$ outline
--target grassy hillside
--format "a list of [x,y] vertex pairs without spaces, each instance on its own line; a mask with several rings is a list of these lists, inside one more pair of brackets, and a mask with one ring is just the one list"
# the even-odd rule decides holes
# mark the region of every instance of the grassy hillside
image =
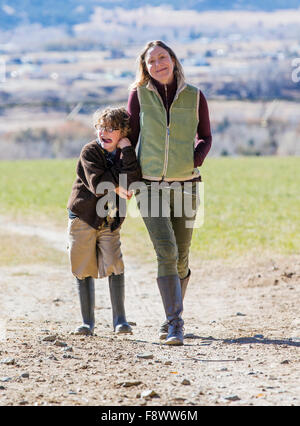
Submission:
[[[299,253],[300,245],[299,241],[300,229],[299,213],[300,209],[300,174],[300,158],[295,157],[281,158],[276,157],[252,158],[229,158],[207,159],[201,171],[205,187],[205,218],[203,227],[195,230],[192,247],[193,251],[203,258],[232,257],[252,251],[264,251],[280,253]],[[33,161],[0,162],[1,172],[0,215],[15,217],[19,220],[35,223],[39,222],[56,225],[63,229],[66,224],[66,204],[75,175],[76,160],[41,160]],[[127,217],[123,229],[124,243],[132,253],[149,253],[149,240],[142,219]]]
[[194,248],[206,252],[211,256],[219,255],[225,257],[245,253],[249,250],[266,250],[290,253],[300,251],[299,235],[300,229],[299,213],[300,209],[300,177],[299,173],[300,161],[299,157],[276,158],[270,157],[244,158],[217,159],[206,161],[203,170],[203,175],[205,182],[205,220],[203,228],[195,231]]
[[32,160],[30,161],[17,161],[13,162],[5,161],[0,162],[1,175],[0,180],[2,189],[0,193],[0,214],[7,215],[31,222],[40,221],[49,221],[59,226],[63,224],[66,214],[66,205],[71,187],[75,177],[75,172],[76,160]]

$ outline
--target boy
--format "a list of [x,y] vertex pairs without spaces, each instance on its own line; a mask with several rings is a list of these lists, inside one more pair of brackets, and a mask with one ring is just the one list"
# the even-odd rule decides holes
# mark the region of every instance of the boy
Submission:
[[[127,137],[130,131],[128,114],[124,108],[108,108],[102,111],[97,110],[94,115],[94,124],[96,131],[97,139],[85,145],[82,149],[76,170],[77,174],[67,206],[69,214],[68,234],[69,240],[69,255],[72,272],[76,279],[80,302],[83,324],[75,330],[75,334],[86,335],[93,335],[95,320],[94,314],[95,300],[94,278],[108,277],[113,319],[113,328],[116,333],[131,333],[131,328],[126,320],[124,304],[125,293],[124,278],[124,267],[120,245],[120,227],[124,219],[118,215],[118,198],[130,199],[132,194],[124,188],[119,185],[119,174],[126,174],[128,186],[141,178],[141,173],[133,147]],[[108,209],[108,214],[105,218],[98,215],[96,210],[97,202],[105,195],[97,185],[106,182],[113,183],[116,201],[113,211]]]

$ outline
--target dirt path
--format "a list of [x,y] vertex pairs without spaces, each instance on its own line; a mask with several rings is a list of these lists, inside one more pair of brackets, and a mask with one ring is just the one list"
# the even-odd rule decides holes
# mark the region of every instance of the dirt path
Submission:
[[[96,280],[96,336],[83,338],[69,334],[80,322],[80,313],[75,286],[68,267],[30,266],[0,267],[0,405],[184,405],[300,405],[300,371],[299,364],[300,330],[299,300],[300,292],[300,258],[296,256],[240,259],[231,264],[227,262],[191,260],[192,276],[184,304],[185,343],[183,347],[172,348],[162,345],[157,338],[157,331],[164,314],[155,280],[155,264],[148,263],[142,267],[125,254],[127,291],[126,300],[128,320],[135,323],[133,335],[120,337],[112,334],[109,294],[106,280]],[[55,231],[2,222],[0,228],[25,235],[36,235],[48,241],[49,245],[65,252],[65,235]],[[147,391],[154,391],[149,397]]]

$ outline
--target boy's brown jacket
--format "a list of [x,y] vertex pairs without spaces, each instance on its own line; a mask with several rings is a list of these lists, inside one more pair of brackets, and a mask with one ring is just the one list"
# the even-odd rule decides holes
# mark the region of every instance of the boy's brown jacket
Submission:
[[[117,188],[119,185],[119,174],[126,174],[128,187],[131,183],[141,179],[141,171],[136,156],[134,148],[130,146],[117,151],[115,163],[110,165],[106,158],[105,152],[95,139],[83,147],[78,161],[76,170],[77,176],[72,188],[71,194],[68,201],[67,208],[71,210],[74,214],[94,228],[99,230],[105,219],[97,215],[96,207],[98,200],[106,194],[97,192],[97,187],[100,182],[108,182],[113,183]],[[124,220],[124,216],[120,218],[117,216],[111,228],[115,229],[121,225]],[[120,152],[122,152],[122,160],[120,160]]]

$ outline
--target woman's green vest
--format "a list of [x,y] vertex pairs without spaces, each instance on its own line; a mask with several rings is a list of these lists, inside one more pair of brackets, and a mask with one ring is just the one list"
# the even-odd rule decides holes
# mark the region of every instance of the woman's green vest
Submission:
[[198,102],[199,93],[198,89],[190,85],[184,84],[178,85],[178,89],[170,109],[170,114],[169,127],[167,124],[167,113],[162,100],[155,86],[149,82],[146,86],[137,87],[140,106],[140,135],[138,151],[138,156],[144,178],[151,180],[182,181],[192,179],[199,176],[199,170],[194,168],[194,146],[198,123]]

